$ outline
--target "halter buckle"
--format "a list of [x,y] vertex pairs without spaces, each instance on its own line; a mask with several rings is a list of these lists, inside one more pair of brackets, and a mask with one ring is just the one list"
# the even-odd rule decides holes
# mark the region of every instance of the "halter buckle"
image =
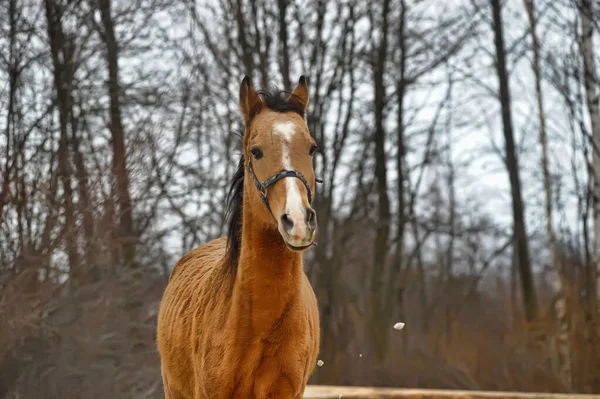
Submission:
[[266,187],[261,183],[259,188],[258,189],[258,190],[262,197],[266,199],[267,197],[268,191],[268,187]]

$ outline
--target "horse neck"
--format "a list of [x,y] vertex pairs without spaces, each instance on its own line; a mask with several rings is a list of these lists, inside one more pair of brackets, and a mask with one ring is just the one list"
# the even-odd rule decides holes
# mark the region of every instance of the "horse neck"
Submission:
[[241,247],[236,284],[242,296],[252,296],[252,302],[254,306],[272,306],[274,299],[284,301],[298,293],[301,287],[303,269],[302,262],[302,254],[288,249],[276,229],[270,228],[256,218],[249,203],[245,202],[243,209],[243,219]]

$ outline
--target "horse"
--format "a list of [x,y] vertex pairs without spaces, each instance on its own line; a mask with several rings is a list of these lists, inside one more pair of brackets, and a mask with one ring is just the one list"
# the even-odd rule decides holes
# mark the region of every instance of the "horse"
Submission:
[[306,79],[302,75],[292,93],[282,90],[255,90],[246,75],[240,84],[239,106],[244,125],[241,156],[227,196],[228,235],[199,245],[180,258],[171,272],[160,304],[157,325],[157,341],[164,390],[166,399],[183,399],[270,398],[293,399],[302,398],[309,378],[314,371],[320,346],[320,329],[317,299],[303,268],[303,252],[316,243],[317,215],[311,205],[317,180],[313,165],[313,156],[318,148],[308,128],[306,117],[309,95]]

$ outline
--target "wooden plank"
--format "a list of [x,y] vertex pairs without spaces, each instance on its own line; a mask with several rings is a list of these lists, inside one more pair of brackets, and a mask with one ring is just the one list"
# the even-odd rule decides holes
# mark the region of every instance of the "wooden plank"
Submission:
[[439,390],[417,389],[405,389],[362,387],[326,386],[319,386],[314,385],[306,387],[303,399],[383,399],[400,398],[423,399],[600,399],[600,395],[566,394],[532,393],[514,392],[476,391]]

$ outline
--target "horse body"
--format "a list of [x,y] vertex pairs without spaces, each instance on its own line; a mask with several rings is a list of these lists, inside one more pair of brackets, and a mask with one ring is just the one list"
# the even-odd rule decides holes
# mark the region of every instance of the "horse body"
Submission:
[[[233,231],[227,239],[223,237],[201,245],[183,256],[172,271],[159,311],[157,340],[166,398],[222,399],[235,398],[274,398],[291,399],[302,398],[304,389],[316,363],[320,340],[317,300],[303,268],[301,250],[295,250],[300,244],[309,247],[314,237],[314,231],[303,225],[302,216],[308,226],[314,216],[305,197],[302,203],[306,209],[290,209],[298,198],[290,200],[290,196],[303,190],[303,185],[275,184],[263,198],[265,208],[256,189],[248,178],[271,168],[257,160],[254,169],[247,167],[248,154],[240,162],[240,204],[238,214],[240,231],[236,233],[235,219],[230,227]],[[263,113],[264,130],[269,126],[299,119],[284,112],[270,114],[268,110]],[[312,166],[301,174],[308,177],[305,189],[310,199],[310,184],[314,185]],[[280,138],[284,159],[295,148],[286,148],[285,143],[291,140],[289,136]],[[261,138],[245,132],[244,145],[259,142]],[[244,112],[248,131],[252,117]],[[277,224],[275,215],[281,215]]]

